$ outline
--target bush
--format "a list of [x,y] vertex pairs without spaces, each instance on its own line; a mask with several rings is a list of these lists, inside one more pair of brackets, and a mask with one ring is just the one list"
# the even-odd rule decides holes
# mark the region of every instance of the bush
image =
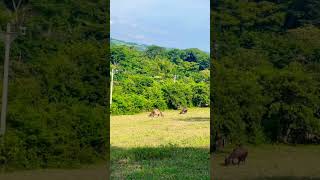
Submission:
[[[111,49],[113,68],[117,69],[114,80],[113,100],[111,110],[112,114],[131,114],[148,110],[154,108],[158,108],[162,110],[167,109],[176,109],[180,106],[203,106],[209,103],[209,72],[208,68],[209,62],[209,55],[196,49],[180,50],[176,49],[172,50],[167,50],[164,48],[153,46],[145,51],[140,51],[136,49],[125,46],[111,45]],[[176,82],[173,81],[174,77]]]

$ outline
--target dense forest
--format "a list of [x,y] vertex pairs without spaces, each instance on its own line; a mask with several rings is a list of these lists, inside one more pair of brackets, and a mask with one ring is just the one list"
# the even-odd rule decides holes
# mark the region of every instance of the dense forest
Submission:
[[[6,134],[1,138],[0,149],[0,168],[5,169],[17,168],[21,169],[32,168],[67,167],[77,166],[86,163],[91,163],[105,158],[107,148],[106,108],[108,104],[106,100],[108,96],[106,92],[108,61],[106,57],[106,53],[109,46],[108,41],[109,35],[106,29],[106,0],[2,0],[0,4],[0,28],[5,32],[6,24],[10,22],[12,31],[18,31],[20,26],[26,26],[26,32],[25,36],[20,35],[11,43],[9,79],[9,95]],[[0,41],[0,70],[2,78],[3,70],[4,43]]]
[[213,122],[212,131],[225,136],[233,142],[265,143],[270,142],[297,143],[320,143],[320,18],[320,0],[249,0],[245,1],[233,0],[216,0],[211,5],[211,15],[213,19],[211,23],[213,55],[212,87],[211,91],[213,104]]
[[137,44],[129,43],[125,44],[118,40],[111,44],[111,61],[114,72],[114,84],[111,111],[112,114],[130,114],[150,110],[154,108],[158,108],[162,110],[169,109],[175,109],[185,107],[204,107],[209,105],[209,83],[210,79],[209,62],[209,54],[198,49],[194,48],[184,50],[165,48],[153,45],[145,47]]

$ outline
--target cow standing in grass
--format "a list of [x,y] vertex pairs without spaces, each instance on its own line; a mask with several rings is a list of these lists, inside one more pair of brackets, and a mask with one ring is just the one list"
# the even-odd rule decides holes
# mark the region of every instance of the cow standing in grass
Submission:
[[185,106],[180,112],[180,114],[186,114],[188,110],[187,109]]
[[163,114],[159,109],[155,109],[152,111],[151,112],[149,115],[149,117],[155,117],[156,116],[157,117],[162,116],[163,118]]
[[244,164],[248,155],[248,153],[247,149],[243,148],[240,144],[238,147],[234,149],[232,153],[227,157],[225,159],[225,165],[229,165],[232,162],[233,165],[237,164],[233,161],[236,159],[237,159],[237,163],[239,166],[240,162],[244,162]]

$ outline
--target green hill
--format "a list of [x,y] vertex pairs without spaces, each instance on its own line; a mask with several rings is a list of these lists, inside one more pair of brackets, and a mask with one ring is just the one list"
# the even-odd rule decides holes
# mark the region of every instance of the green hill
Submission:
[[149,45],[141,44],[140,44],[129,42],[124,41],[115,39],[113,38],[111,38],[110,43],[113,45],[121,45],[132,46],[140,50],[146,50],[148,46]]

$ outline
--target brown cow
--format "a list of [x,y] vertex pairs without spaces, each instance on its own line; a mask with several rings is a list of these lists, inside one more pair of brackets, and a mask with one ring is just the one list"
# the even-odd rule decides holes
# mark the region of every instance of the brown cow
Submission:
[[162,116],[163,118],[163,114],[159,109],[155,109],[152,111],[151,112],[149,115],[149,117],[153,117],[158,116],[156,117]]
[[188,110],[187,109],[185,106],[181,111],[180,114],[186,114]]
[[238,160],[237,163],[239,165],[241,161],[245,163],[246,159],[248,155],[248,153],[247,149],[243,148],[240,144],[238,147],[234,149],[232,153],[231,153],[228,158],[227,156],[225,159],[225,165],[229,165],[232,162],[233,165],[237,164],[233,161],[236,159]]

